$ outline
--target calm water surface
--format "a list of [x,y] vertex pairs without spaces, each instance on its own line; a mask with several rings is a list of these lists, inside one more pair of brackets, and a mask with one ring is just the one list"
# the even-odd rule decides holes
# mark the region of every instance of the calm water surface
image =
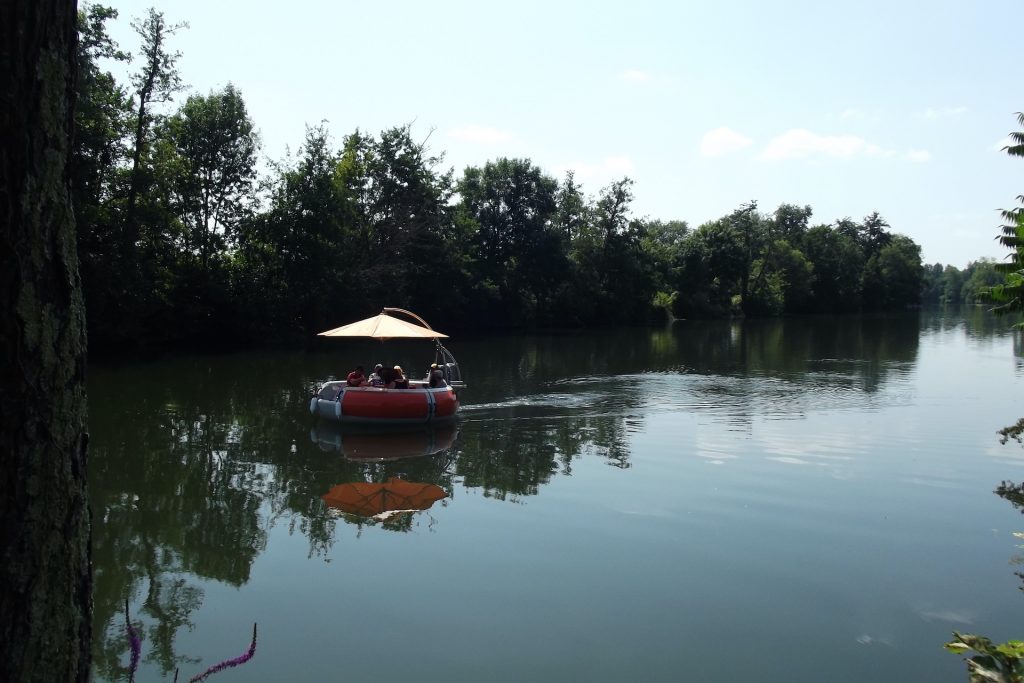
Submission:
[[[1003,639],[1024,637],[1024,594],[1015,571],[1024,516],[991,491],[1003,480],[1024,480],[1024,447],[999,444],[995,431],[1022,416],[1020,341],[979,310],[891,317],[707,323],[682,321],[669,328],[451,341],[470,384],[457,428],[396,434],[354,433],[311,421],[306,403],[315,383],[377,360],[419,369],[432,353],[425,344],[337,342],[316,353],[267,353],[91,367],[89,377],[97,680],[125,679],[129,657],[123,613],[125,599],[144,639],[138,680],[184,679],[247,649],[255,621],[260,633],[255,659],[214,680],[477,681],[737,681],[963,681],[963,662],[940,649],[954,629]],[[376,519],[330,507],[322,496],[341,483],[386,481],[392,477],[439,487],[446,497],[425,510]]]

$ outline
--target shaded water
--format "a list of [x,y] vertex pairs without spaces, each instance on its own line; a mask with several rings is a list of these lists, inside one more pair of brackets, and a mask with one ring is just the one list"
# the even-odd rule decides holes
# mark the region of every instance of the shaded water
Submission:
[[[96,678],[123,679],[129,657],[122,610],[125,598],[145,637],[139,680],[158,680],[180,666],[183,680],[247,649],[253,621],[260,629],[256,658],[216,680],[607,680],[964,680],[963,664],[940,649],[952,630],[977,631],[998,639],[1021,638],[1024,597],[1013,564],[1024,517],[991,492],[1002,479],[1024,480],[1024,448],[999,443],[994,431],[1022,416],[1020,341],[980,310],[960,314],[924,313],[892,317],[730,322],[679,322],[670,328],[466,340],[449,343],[470,381],[457,428],[384,435],[314,423],[307,412],[308,391],[320,380],[346,373],[351,363],[395,362],[410,370],[430,359],[423,345],[340,342],[319,352],[192,358],[90,369],[91,493],[94,524]],[[447,497],[423,511],[373,519],[329,507],[321,496],[346,481],[383,482],[393,477],[439,486]]]

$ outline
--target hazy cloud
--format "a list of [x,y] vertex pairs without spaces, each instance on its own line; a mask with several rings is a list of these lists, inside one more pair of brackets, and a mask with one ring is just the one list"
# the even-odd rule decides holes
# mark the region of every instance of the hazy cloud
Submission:
[[653,75],[646,71],[638,69],[628,69],[620,74],[620,79],[632,82],[647,82],[653,80]]
[[773,161],[819,157],[828,157],[838,159],[865,158],[888,159],[898,158],[912,162],[925,162],[931,159],[930,153],[926,150],[910,150],[901,154],[896,150],[888,149],[867,141],[857,135],[820,135],[804,129],[791,129],[769,141],[758,157],[763,160]]
[[701,140],[700,149],[701,156],[716,157],[738,151],[753,144],[752,140],[727,127],[720,127],[706,133]]
[[964,114],[967,110],[967,106],[956,106],[958,107],[929,108],[920,113],[919,116],[928,120],[935,120],[956,117]]
[[849,158],[863,154],[879,156],[885,153],[876,145],[868,145],[864,139],[853,135],[841,135],[835,136],[819,135],[805,129],[792,129],[770,140],[759,157],[765,160],[777,160],[796,159],[819,155],[837,158]]
[[495,128],[477,125],[473,124],[458,128],[453,129],[449,131],[449,136],[455,139],[477,144],[490,145],[495,144],[509,140],[512,136],[509,132]]

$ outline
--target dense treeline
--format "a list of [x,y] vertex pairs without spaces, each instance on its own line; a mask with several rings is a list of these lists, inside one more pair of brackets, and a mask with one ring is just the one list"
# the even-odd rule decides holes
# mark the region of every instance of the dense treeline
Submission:
[[937,305],[969,303],[977,303],[986,291],[1003,281],[1003,274],[1000,269],[1000,264],[992,259],[983,259],[969,263],[963,271],[954,266],[937,263],[924,268],[922,304]]
[[[686,222],[643,219],[632,213],[633,183],[626,177],[590,195],[569,172],[562,180],[551,177],[527,159],[500,158],[455,174],[403,125],[373,136],[357,130],[335,143],[325,125],[308,128],[298,152],[258,174],[259,140],[241,93],[233,86],[172,102],[182,88],[170,44],[181,25],[171,25],[155,9],[133,24],[141,43],[133,59],[111,41],[104,28],[117,12],[93,4],[80,12],[78,135],[72,171],[92,347],[196,341],[300,338],[392,305],[414,309],[439,326],[488,328],[642,323],[669,314],[679,317],[788,314],[896,309],[920,303],[924,284],[927,299],[952,299],[953,282],[922,268],[919,245],[892,231],[878,212],[858,221],[811,224],[811,207],[785,204],[766,214],[753,202],[693,230]],[[120,60],[135,69],[128,85],[119,83],[106,68]]]

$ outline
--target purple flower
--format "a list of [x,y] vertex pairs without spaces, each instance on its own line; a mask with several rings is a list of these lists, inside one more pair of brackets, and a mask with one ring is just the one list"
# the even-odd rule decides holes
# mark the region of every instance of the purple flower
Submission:
[[211,667],[201,674],[197,675],[190,679],[189,683],[198,683],[203,681],[211,675],[225,669],[234,667],[249,661],[254,655],[256,647],[257,631],[257,626],[254,622],[252,642],[247,652],[235,658],[224,661]]

